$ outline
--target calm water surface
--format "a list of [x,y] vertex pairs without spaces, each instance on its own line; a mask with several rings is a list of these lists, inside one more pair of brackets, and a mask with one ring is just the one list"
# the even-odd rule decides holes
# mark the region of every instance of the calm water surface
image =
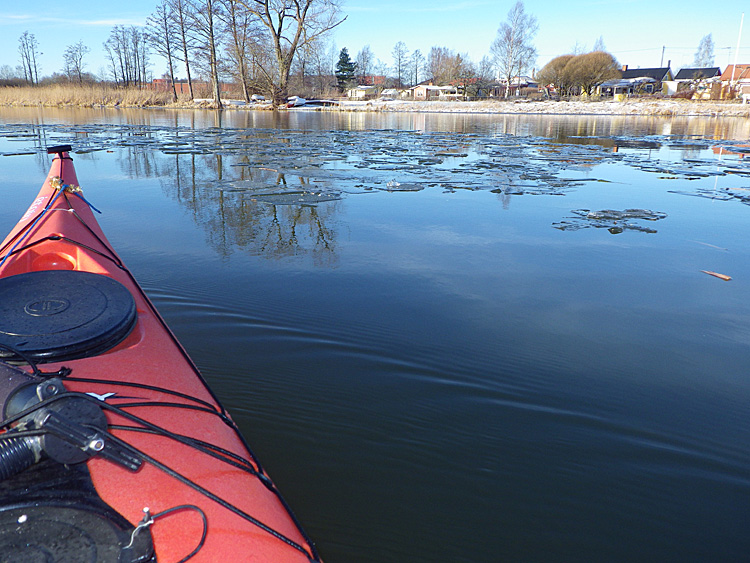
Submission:
[[[329,563],[403,561],[738,561],[750,554],[750,289],[750,122],[738,120],[526,116],[256,113],[24,110],[0,110],[0,226],[9,231],[33,199],[50,165],[40,147],[71,142],[80,182],[101,214],[103,229],[226,404]],[[732,276],[727,283],[701,270]]]

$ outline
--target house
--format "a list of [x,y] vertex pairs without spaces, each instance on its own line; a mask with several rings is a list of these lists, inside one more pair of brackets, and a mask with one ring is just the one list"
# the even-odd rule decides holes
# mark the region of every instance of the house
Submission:
[[[165,78],[159,78],[157,79],[153,79],[149,89],[165,92],[172,90],[172,82]],[[174,89],[178,95],[183,94],[189,94],[189,85],[186,80],[176,80],[174,83]],[[203,86],[207,86],[205,82],[197,81],[193,81],[193,86],[195,87],[199,85]]]
[[347,97],[351,99],[360,100],[364,100],[371,99],[376,97],[378,93],[378,89],[374,86],[366,85],[359,85],[347,91]]
[[692,94],[692,99],[718,99],[720,91],[720,81],[721,71],[719,67],[706,67],[702,68],[683,68],[678,72],[673,81],[665,82],[669,94],[682,93]]
[[746,94],[750,97],[750,64],[739,64],[737,65],[729,65],[721,75],[721,97],[724,99],[744,96]]
[[696,81],[709,80],[713,78],[721,77],[721,72],[720,67],[708,67],[706,68],[683,68],[674,76],[674,81],[678,83],[685,82],[692,82]]
[[[673,81],[674,78],[670,67],[646,68],[629,69],[627,65],[622,66],[622,73],[621,80],[631,82],[631,91],[623,92],[627,94],[640,93],[652,94],[660,92],[664,94],[670,94],[669,85],[663,83]],[[624,90],[628,90],[627,86]]]
[[386,81],[386,76],[382,75],[364,75],[359,77],[358,84],[369,86],[383,86]]
[[380,100],[394,100],[399,98],[400,94],[399,90],[392,88],[387,88],[382,91],[380,95]]
[[414,100],[417,101],[421,101],[439,99],[449,99],[457,95],[457,88],[454,86],[434,86],[431,82],[426,84],[424,83],[420,84],[409,89]]
[[506,79],[499,79],[498,81],[480,86],[478,86],[477,97],[491,97],[504,98],[506,95],[506,90],[508,90],[508,96],[521,96],[525,89],[532,89],[539,90],[539,83],[532,77],[522,75],[513,77],[509,87]]

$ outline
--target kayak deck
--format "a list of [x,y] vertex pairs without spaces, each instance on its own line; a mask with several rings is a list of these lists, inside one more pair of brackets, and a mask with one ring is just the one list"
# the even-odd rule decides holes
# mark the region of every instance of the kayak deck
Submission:
[[[318,554],[280,494],[247,447],[245,440],[169,328],[106,239],[80,189],[68,152],[62,150],[52,162],[51,170],[37,198],[0,247],[0,284],[43,273],[92,296],[74,299],[62,289],[43,291],[33,315],[54,315],[54,308],[79,307],[68,324],[78,326],[77,316],[84,317],[85,332],[99,316],[98,309],[90,311],[91,302],[105,302],[104,308],[111,308],[115,299],[86,286],[88,282],[73,272],[103,275],[127,289],[132,297],[136,319],[115,345],[106,351],[76,352],[71,358],[42,357],[44,373],[71,372],[61,378],[68,393],[83,394],[105,411],[111,443],[120,445],[143,462],[136,472],[97,454],[85,462],[97,495],[138,530],[149,528],[157,561],[242,561],[319,561]],[[23,338],[12,341],[28,346]]]

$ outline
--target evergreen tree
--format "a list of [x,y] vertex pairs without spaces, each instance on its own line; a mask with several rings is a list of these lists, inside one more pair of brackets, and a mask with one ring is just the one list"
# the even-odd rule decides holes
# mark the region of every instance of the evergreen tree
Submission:
[[356,65],[351,59],[347,49],[342,47],[336,67],[335,76],[336,76],[339,88],[343,91],[347,88],[347,86],[353,82],[355,77]]

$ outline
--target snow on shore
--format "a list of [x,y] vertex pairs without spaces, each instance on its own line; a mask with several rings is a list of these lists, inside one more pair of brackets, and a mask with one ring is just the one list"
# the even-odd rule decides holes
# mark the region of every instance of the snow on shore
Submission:
[[633,115],[678,116],[739,117],[750,117],[750,105],[737,102],[702,101],[692,101],[676,99],[634,99],[623,101],[584,102],[580,101],[498,101],[494,100],[478,101],[436,101],[422,102],[395,100],[391,101],[342,101],[339,106],[330,109],[333,111],[425,112],[434,113],[486,113],[509,114],[598,115]]

